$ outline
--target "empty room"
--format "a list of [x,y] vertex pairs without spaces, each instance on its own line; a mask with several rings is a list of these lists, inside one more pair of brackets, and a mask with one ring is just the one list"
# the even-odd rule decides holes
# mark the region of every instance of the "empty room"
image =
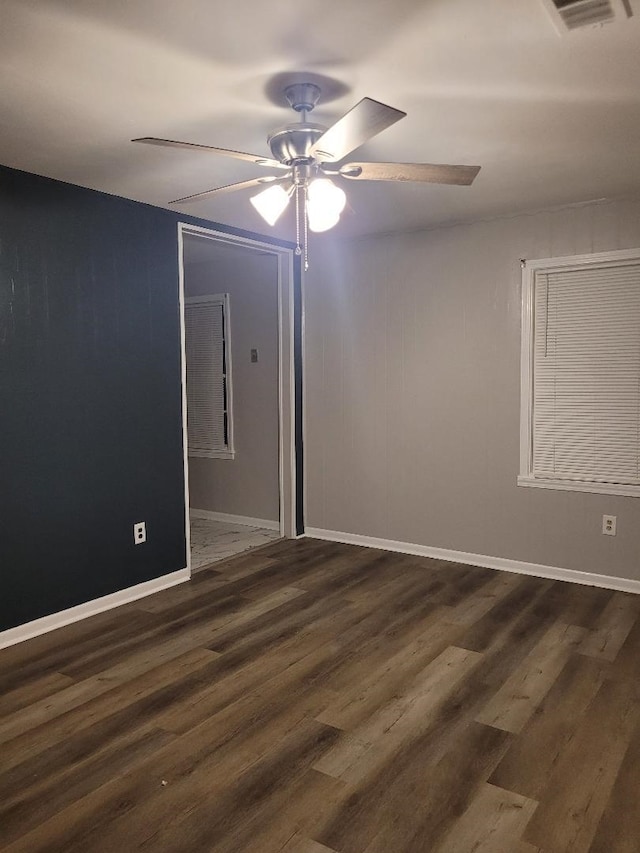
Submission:
[[640,235],[640,0],[342,0],[289,2],[0,0],[0,851],[33,853],[636,853],[640,848]]

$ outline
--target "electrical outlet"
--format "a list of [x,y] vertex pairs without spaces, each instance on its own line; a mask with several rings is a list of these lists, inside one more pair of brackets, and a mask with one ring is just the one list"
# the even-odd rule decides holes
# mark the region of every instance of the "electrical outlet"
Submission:
[[250,350],[250,359],[251,363],[257,363],[258,361],[258,351],[255,347]]
[[614,536],[616,535],[616,523],[617,517],[612,515],[603,515],[602,528],[602,534]]
[[146,523],[144,522],[134,523],[133,528],[134,542],[136,545],[146,542]]

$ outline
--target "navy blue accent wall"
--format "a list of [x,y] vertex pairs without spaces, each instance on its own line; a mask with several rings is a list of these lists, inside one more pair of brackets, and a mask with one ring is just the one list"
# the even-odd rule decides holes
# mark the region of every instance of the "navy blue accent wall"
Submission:
[[[0,631],[178,570],[186,566],[181,403],[177,236],[177,221],[187,219],[172,212],[0,167]],[[148,542],[134,546],[132,525],[145,520]]]

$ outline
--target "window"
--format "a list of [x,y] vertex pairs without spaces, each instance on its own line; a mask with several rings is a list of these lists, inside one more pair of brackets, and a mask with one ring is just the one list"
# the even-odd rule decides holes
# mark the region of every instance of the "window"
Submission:
[[188,455],[194,457],[223,458],[233,458],[231,370],[229,335],[229,294],[189,298],[185,300],[185,334],[187,377],[187,417]]
[[526,262],[523,274],[521,458],[519,485],[640,496],[640,249],[634,250]]

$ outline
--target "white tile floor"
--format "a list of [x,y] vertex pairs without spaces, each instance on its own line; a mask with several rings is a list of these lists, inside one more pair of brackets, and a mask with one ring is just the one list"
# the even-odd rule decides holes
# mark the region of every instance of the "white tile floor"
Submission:
[[192,571],[196,571],[212,563],[280,538],[279,531],[209,520],[200,519],[191,517],[190,523],[191,535],[191,565]]

